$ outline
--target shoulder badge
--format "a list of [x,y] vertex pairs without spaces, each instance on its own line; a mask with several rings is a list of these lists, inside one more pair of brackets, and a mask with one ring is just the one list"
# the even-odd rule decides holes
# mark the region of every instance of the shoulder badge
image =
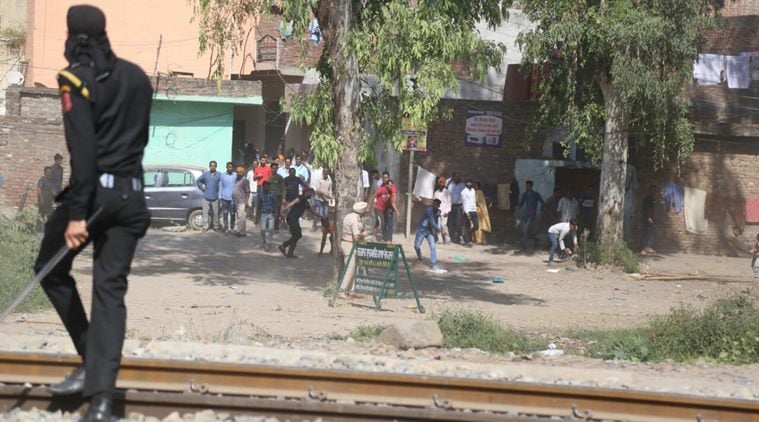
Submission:
[[[91,98],[89,89],[86,84],[77,76],[73,73],[68,70],[64,69],[59,72],[59,83],[61,94],[63,99],[65,93],[69,93],[69,102],[71,89],[70,90],[69,85],[78,91],[82,96],[85,100],[90,101],[90,97]],[[63,90],[67,88],[69,90]]]
[[62,85],[60,89],[60,97],[62,109],[64,113],[69,112],[73,106],[71,98],[70,88],[66,85]]

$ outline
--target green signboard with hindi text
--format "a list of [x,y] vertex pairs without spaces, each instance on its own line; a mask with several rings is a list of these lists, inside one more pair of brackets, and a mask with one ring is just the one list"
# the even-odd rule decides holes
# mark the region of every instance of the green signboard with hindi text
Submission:
[[335,293],[329,305],[334,305],[335,300],[343,285],[347,284],[345,278],[349,265],[356,265],[354,284],[354,292],[373,296],[376,308],[380,310],[382,299],[389,297],[398,297],[399,266],[402,262],[417,304],[417,309],[424,314],[424,308],[421,304],[402,246],[397,244],[393,244],[366,242],[354,242],[346,263],[346,267],[341,273]]

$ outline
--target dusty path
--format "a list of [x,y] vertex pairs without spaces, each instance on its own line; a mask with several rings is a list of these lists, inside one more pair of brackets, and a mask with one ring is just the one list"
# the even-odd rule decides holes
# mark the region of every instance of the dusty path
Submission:
[[[200,341],[216,341],[273,336],[295,339],[344,334],[360,324],[387,324],[411,318],[426,318],[432,313],[451,308],[463,308],[480,311],[514,327],[528,332],[555,335],[569,329],[629,327],[644,322],[649,315],[666,313],[670,308],[685,304],[699,305],[747,289],[751,277],[746,259],[676,255],[648,258],[644,267],[649,271],[687,274],[696,272],[741,277],[748,283],[720,283],[704,281],[636,281],[621,273],[604,269],[586,270],[561,265],[559,273],[548,273],[544,255],[515,255],[507,247],[479,246],[469,249],[456,245],[441,245],[438,251],[441,263],[450,272],[441,275],[428,272],[425,266],[413,266],[413,274],[428,312],[425,316],[415,311],[412,298],[387,300],[380,312],[373,311],[371,298],[340,302],[331,309],[323,293],[331,277],[331,256],[317,257],[317,236],[306,223],[305,236],[298,246],[299,259],[285,259],[278,251],[267,253],[261,250],[258,233],[242,239],[211,233],[188,232],[174,233],[151,229],[140,246],[131,277],[128,297],[128,337],[133,338],[178,339]],[[9,334],[65,334],[53,311],[30,315],[15,315],[17,322],[3,325],[2,330]],[[85,301],[90,297],[91,252],[86,251],[75,267]],[[404,241],[404,249],[413,256],[411,241]],[[493,276],[503,277],[505,284],[492,284]],[[282,242],[287,236],[283,231],[274,239]]]

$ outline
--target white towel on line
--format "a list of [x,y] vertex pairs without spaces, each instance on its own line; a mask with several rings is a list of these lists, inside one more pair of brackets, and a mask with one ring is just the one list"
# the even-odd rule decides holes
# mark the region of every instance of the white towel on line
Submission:
[[699,84],[718,84],[722,82],[721,76],[722,72],[725,68],[725,56],[718,54],[699,54],[697,59],[694,63],[693,70],[693,78],[696,79]]
[[684,187],[684,211],[686,230],[688,233],[703,235],[707,234],[708,228],[708,221],[705,216],[706,191],[694,188]]
[[742,55],[738,56],[726,56],[726,73],[728,85],[728,88],[748,88],[750,84],[751,73],[750,70],[751,56]]

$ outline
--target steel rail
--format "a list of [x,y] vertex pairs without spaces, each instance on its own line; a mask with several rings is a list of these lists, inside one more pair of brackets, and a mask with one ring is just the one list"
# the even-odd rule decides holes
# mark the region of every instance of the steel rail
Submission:
[[[221,395],[235,400],[266,399],[286,399],[293,403],[342,406],[377,404],[412,408],[475,412],[470,414],[487,418],[489,414],[476,412],[494,412],[504,414],[571,417],[598,420],[649,421],[655,422],[702,421],[759,422],[759,402],[742,400],[560,385],[549,385],[413,375],[391,374],[206,362],[157,360],[125,358],[119,374],[118,388],[130,390],[183,393],[201,403],[200,398]],[[48,384],[59,380],[79,364],[79,358],[70,355],[0,353],[0,383]],[[464,413],[454,412],[459,416],[454,420],[469,420],[460,416]]]

